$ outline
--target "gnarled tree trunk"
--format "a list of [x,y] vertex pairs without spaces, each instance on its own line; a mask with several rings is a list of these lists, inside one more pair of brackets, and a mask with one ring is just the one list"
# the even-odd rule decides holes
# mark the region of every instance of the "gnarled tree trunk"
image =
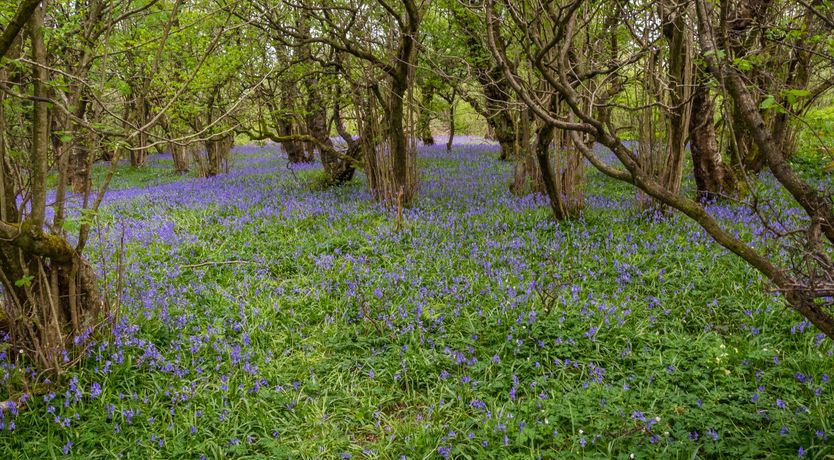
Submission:
[[359,163],[362,153],[362,139],[357,141],[350,135],[345,126],[341,115],[340,92],[337,90],[334,107],[334,114],[333,116],[336,128],[340,136],[346,144],[347,148],[342,157],[336,162],[332,162],[328,178],[332,181],[337,184],[348,182],[353,178],[356,167]]
[[210,139],[205,142],[206,148],[207,161],[206,176],[211,177],[215,176],[221,173],[228,173],[231,150],[234,145],[234,135],[230,133],[216,136]]
[[542,175],[537,164],[537,158],[533,148],[530,143],[531,137],[531,116],[528,110],[518,112],[520,120],[519,125],[517,145],[514,149],[517,153],[514,159],[513,172],[513,179],[510,185],[510,192],[517,196],[522,196],[531,193],[547,193]]
[[[296,124],[293,118],[292,111],[295,111],[298,98],[298,91],[294,82],[288,79],[282,82],[281,91],[281,113],[274,113],[273,116],[276,130],[280,136],[287,137],[291,137],[299,134]],[[292,139],[280,142],[284,150],[290,163],[308,163],[314,160],[313,156],[309,154],[304,143],[298,140]]]
[[190,162],[189,153],[186,146],[173,142],[169,144],[169,149],[171,153],[175,173],[179,175],[183,175],[188,173],[190,166]]
[[736,187],[735,176],[731,168],[724,164],[718,145],[714,122],[714,113],[713,105],[709,97],[709,88],[702,82],[695,86],[692,104],[692,116],[690,120],[690,149],[692,157],[698,198],[702,200],[734,195]]
[[491,136],[499,143],[500,149],[499,159],[503,161],[509,161],[517,156],[515,139],[516,135],[516,128],[510,110],[509,95],[511,90],[499,68],[493,67],[489,71],[481,73],[479,77],[484,91],[487,122],[491,129]]
[[8,333],[15,357],[23,352],[37,369],[59,373],[62,368],[66,354],[75,345],[74,338],[88,334],[98,326],[105,311],[99,293],[94,269],[60,236],[46,234],[28,225],[0,227],[0,232],[7,241],[0,242],[0,282],[3,288],[3,319],[0,328]]

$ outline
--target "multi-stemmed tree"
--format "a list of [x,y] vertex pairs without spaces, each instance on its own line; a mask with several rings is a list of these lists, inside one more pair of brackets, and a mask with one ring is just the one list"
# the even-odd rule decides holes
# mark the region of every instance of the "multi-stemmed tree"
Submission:
[[[366,76],[366,85],[377,100],[369,102],[384,113],[384,125],[373,142],[369,139],[362,144],[371,147],[364,152],[366,168],[375,195],[381,199],[409,204],[417,193],[416,148],[411,128],[413,121],[408,119],[409,101],[414,80],[419,40],[419,28],[425,7],[412,0],[400,0],[395,6],[381,0],[372,4],[348,1],[319,5],[305,5],[309,22],[303,29],[287,27],[284,32],[306,43],[324,44],[346,57],[358,61]],[[370,116],[361,122],[370,122]]]
[[[159,20],[153,8],[171,6],[160,1],[118,1],[94,0],[87,2],[21,2],[0,38],[0,69],[3,85],[0,108],[0,283],[3,300],[0,327],[9,337],[15,358],[26,357],[29,365],[59,376],[89,334],[108,322],[108,307],[100,290],[95,269],[83,257],[103,195],[124,151],[134,152],[134,158],[155,145],[184,145],[190,138],[168,139],[159,127],[174,114],[176,105],[203,91],[194,84],[202,78],[203,64],[228,29],[217,29],[207,45],[195,46],[194,58],[199,65],[179,67],[181,77],[168,82],[167,92],[156,89],[156,82],[114,71],[113,65],[126,55],[154,57],[149,71],[167,65],[165,49],[182,36],[183,28],[174,26],[176,13],[165,15],[165,26],[158,36],[134,41],[134,28]],[[151,89],[152,97],[142,97],[147,110],[142,117],[134,117],[135,93],[124,89],[133,85]],[[109,158],[112,166],[101,181],[94,185],[91,176],[92,162],[98,158]],[[223,11],[208,12],[191,5],[193,24],[205,25],[210,17]],[[214,135],[210,127],[219,123],[207,123],[200,132]],[[223,113],[215,112],[218,121],[226,117],[227,107]]]
[[[637,4],[625,9],[619,2],[561,1],[534,3],[512,0],[488,0],[483,15],[490,50],[516,94],[528,105],[543,126],[567,132],[575,149],[603,173],[633,185],[662,206],[676,209],[695,221],[720,244],[760,271],[796,310],[830,337],[834,337],[831,297],[834,292],[834,265],[831,258],[834,233],[831,193],[804,180],[789,163],[790,143],[785,140],[786,125],[769,118],[768,108],[802,121],[791,102],[809,94],[788,84],[775,88],[759,84],[752,67],[774,64],[774,56],[804,55],[807,43],[820,43],[822,35],[831,31],[832,13],[825,5],[725,0],[716,3],[699,0]],[[771,239],[754,247],[730,228],[740,223],[724,222],[706,205],[682,191],[680,184],[681,157],[688,132],[712,134],[700,124],[712,122],[708,92],[689,94],[695,81],[697,60],[740,125],[731,137],[737,150],[740,136],[749,136],[775,181],[773,193],[787,194],[806,212],[799,222],[777,222],[778,217],[760,209],[761,196],[755,195],[749,203],[761,220],[757,223]],[[660,112],[645,129],[657,130],[657,151],[646,153],[646,136],[639,136],[637,145],[623,138],[630,121],[617,113],[630,98],[628,93],[642,93],[637,106],[626,107],[626,115],[656,110]],[[704,192],[715,194],[730,190],[724,178],[710,175],[725,172],[714,152],[714,139],[704,138],[695,159],[701,175],[714,181]],[[779,38],[766,47],[743,47],[752,16],[764,14],[782,21],[764,26],[763,36]],[[815,95],[830,89],[831,52],[825,51],[827,70],[795,84],[817,88]],[[587,35],[611,23],[611,43],[606,48],[589,53]],[[612,165],[599,156],[588,141],[598,142],[612,151],[617,161]],[[782,61],[773,73],[794,72],[798,60]],[[688,113],[695,110],[699,122],[693,127]],[[664,82],[660,85],[645,85],[646,78]],[[507,44],[502,40],[508,36],[514,39]],[[644,82],[633,83],[636,75]]]

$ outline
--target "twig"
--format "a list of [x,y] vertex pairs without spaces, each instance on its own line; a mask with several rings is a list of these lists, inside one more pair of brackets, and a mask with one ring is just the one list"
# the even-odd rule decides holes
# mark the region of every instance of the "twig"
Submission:
[[228,261],[208,261],[195,264],[190,264],[182,265],[178,268],[194,268],[206,266],[228,265],[235,264],[256,264],[259,262],[244,260],[230,260]]

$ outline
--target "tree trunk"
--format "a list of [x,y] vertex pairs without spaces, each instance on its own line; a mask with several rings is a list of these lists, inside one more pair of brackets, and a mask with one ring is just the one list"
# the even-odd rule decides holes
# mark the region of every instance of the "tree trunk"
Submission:
[[698,200],[711,200],[723,196],[731,196],[735,194],[735,177],[731,168],[724,164],[718,145],[714,122],[714,111],[712,102],[709,97],[709,88],[701,81],[694,89],[692,115],[690,122],[690,149],[693,161],[694,173],[697,189]]
[[554,126],[548,123],[540,128],[537,136],[535,153],[545,190],[549,198],[550,205],[554,215],[557,220],[564,220],[567,216],[564,211],[565,207],[561,195],[557,189],[553,169],[550,160],[550,150],[554,135]]
[[741,178],[745,177],[750,174],[756,174],[762,171],[766,164],[764,155],[760,151],[736,107],[733,107],[730,112],[731,137],[728,146],[732,166],[735,168],[737,176]]
[[183,175],[188,173],[190,165],[189,155],[186,146],[175,143],[169,143],[169,149],[171,153],[175,173],[179,175]]
[[33,244],[22,243],[20,237],[11,242],[0,242],[0,284],[3,288],[5,324],[0,325],[0,329],[9,334],[15,357],[21,352],[26,355],[37,369],[59,374],[67,352],[73,347],[75,337],[85,335],[98,325],[104,311],[100,297],[93,268],[67,244],[61,236],[44,234],[33,227],[20,226],[20,233],[42,243],[61,255],[57,261],[55,254],[48,258],[40,255]]
[[480,78],[486,100],[487,121],[493,139],[499,143],[500,149],[499,159],[503,161],[510,161],[517,156],[515,139],[516,135],[513,119],[510,113],[509,100],[510,89],[500,69],[496,67],[486,72]]
[[35,13],[42,1],[37,0],[24,0],[19,3],[15,14],[6,25],[0,38],[0,59],[4,58],[17,41],[18,35],[30,19]]
[[353,178],[356,166],[362,154],[362,148],[361,141],[355,141],[345,127],[341,114],[340,92],[337,88],[334,106],[334,114],[333,116],[336,128],[340,136],[347,145],[347,150],[344,154],[344,157],[339,159],[338,166],[333,168],[329,177],[330,180],[337,184],[348,182]]
[[[0,92],[0,221],[13,222],[18,222],[20,218],[17,211],[15,187],[12,175],[10,159],[7,154],[5,99],[6,95],[4,92]],[[19,50],[19,41],[16,41],[12,51],[8,51],[9,57],[17,57],[17,50]],[[0,67],[0,81],[7,81],[8,77],[8,73],[5,68]]]
[[213,177],[223,172],[228,173],[229,161],[231,150],[234,145],[234,136],[229,133],[210,138],[212,139],[206,141],[207,162],[206,177]]
[[307,97],[306,112],[305,119],[308,133],[318,141],[324,148],[319,147],[319,153],[324,171],[329,180],[333,180],[338,173],[340,166],[340,159],[333,154],[333,143],[329,135],[327,120],[327,111],[324,105],[321,93],[321,89],[317,78],[312,78],[309,82],[309,91]]
[[[298,134],[292,115],[295,109],[298,98],[298,93],[297,89],[292,81],[287,79],[282,83],[281,92],[281,100],[280,109],[281,113],[277,113],[273,115],[277,131],[280,136],[293,136]],[[311,155],[310,157],[303,142],[295,140],[288,140],[281,143],[290,163],[306,163],[314,161]]]
[[364,95],[359,91],[355,91],[353,96],[359,133],[365,174],[367,178],[369,187],[377,200],[383,185],[381,167],[377,153],[380,128],[377,113],[377,108],[374,96],[369,87]]
[[453,98],[449,105],[448,114],[449,112],[449,134],[448,139],[446,145],[446,150],[451,152],[454,141],[455,133],[455,102]]
[[[146,161],[148,152],[146,147],[148,143],[148,134],[143,130],[137,133],[134,149],[130,150],[130,162],[132,167],[143,167]],[[138,126],[143,126],[147,123],[148,109],[145,95],[141,94],[134,94],[134,99],[135,121]]]
[[435,144],[435,141],[431,131],[431,122],[432,114],[431,107],[435,92],[435,88],[433,84],[429,83],[421,88],[422,92],[420,111],[418,122],[418,132],[424,145],[430,146]]
[[385,169],[381,177],[385,178],[382,189],[376,194],[382,200],[407,206],[412,202],[417,190],[416,157],[416,148],[410,135],[406,136],[405,125],[405,113],[407,94],[412,87],[417,56],[417,37],[420,18],[414,3],[410,1],[406,2],[409,20],[402,25],[394,68],[389,72],[390,92],[387,98],[387,129],[388,151],[379,152],[386,157],[382,163]]
[[[69,171],[70,181],[72,188],[75,193],[83,193],[89,189],[91,177],[91,173],[89,165],[92,163],[90,156],[90,150],[87,141],[89,134],[76,131],[75,136],[70,142],[69,161]],[[75,115],[77,119],[84,119],[87,110],[88,98],[81,96]],[[85,91],[78,87],[77,91]]]
[[668,189],[676,194],[680,189],[682,178],[686,143],[690,121],[692,104],[691,103],[693,76],[693,66],[691,58],[691,36],[684,19],[684,12],[676,9],[678,5],[668,5],[665,1],[660,3],[661,13],[664,19],[663,32],[669,47],[668,54],[668,74],[669,84],[668,95],[670,103],[670,109],[666,115],[667,128],[666,151],[667,158],[663,174],[663,182]]
[[534,150],[530,144],[531,134],[531,116],[528,110],[519,112],[519,138],[513,150],[517,152],[516,156],[513,160],[513,180],[510,186],[510,192],[517,196],[523,196],[534,192],[541,193],[547,193],[542,175],[537,164],[537,159]]
[[46,101],[48,96],[47,87],[49,76],[46,68],[47,62],[43,33],[44,23],[44,16],[43,7],[39,6],[30,19],[32,59],[36,64],[32,66],[33,72],[33,95],[35,99],[32,123],[32,133],[30,154],[31,162],[31,184],[32,196],[31,213],[28,218],[35,229],[42,229],[45,221],[46,193],[46,179],[48,171],[49,121],[49,105]]
[[500,66],[492,64],[489,51],[485,47],[483,39],[483,30],[479,28],[477,18],[473,12],[462,8],[454,8],[452,12],[455,25],[460,28],[466,45],[470,60],[473,64],[477,81],[481,86],[484,97],[483,105],[472,99],[469,104],[484,117],[487,123],[487,131],[484,138],[498,141],[501,149],[499,158],[505,162],[516,158],[515,145],[515,128],[513,124],[513,118],[509,112],[511,88]]
[[410,83],[408,74],[404,72],[392,78],[391,95],[389,99],[387,135],[389,146],[391,176],[389,185],[387,184],[383,199],[393,202],[402,193],[401,199],[403,203],[409,203],[416,189],[414,165],[411,157],[416,154],[405,133],[405,102],[406,92]]

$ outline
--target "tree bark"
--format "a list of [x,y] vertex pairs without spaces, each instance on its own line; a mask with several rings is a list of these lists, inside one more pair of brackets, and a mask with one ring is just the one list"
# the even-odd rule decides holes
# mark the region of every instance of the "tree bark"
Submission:
[[[517,155],[513,160],[513,180],[510,186],[510,192],[517,196],[521,196],[536,192],[539,193],[548,193],[541,173],[537,164],[538,159],[537,155],[530,143],[531,135],[531,115],[527,110],[519,111],[519,127],[518,134],[519,138],[513,148]],[[543,134],[541,130],[539,134]]]
[[432,115],[431,106],[434,98],[435,86],[430,81],[421,88],[422,92],[421,97],[420,112],[418,122],[418,132],[424,145],[430,146],[436,143],[431,131],[431,121]]
[[217,175],[222,172],[227,173],[231,150],[234,145],[234,135],[229,133],[216,136],[206,141],[207,162],[206,177],[212,177]]
[[305,119],[309,135],[315,138],[323,147],[319,147],[319,153],[324,171],[329,180],[334,180],[337,175],[340,168],[340,159],[333,154],[333,143],[330,138],[327,120],[327,111],[323,101],[322,92],[317,78],[313,77],[308,81],[308,89]]
[[23,0],[19,5],[14,15],[0,36],[0,59],[4,58],[17,39],[18,35],[25,25],[29,22],[31,17],[40,4],[42,0]]
[[454,7],[453,11],[455,23],[461,30],[470,56],[468,60],[472,63],[477,81],[481,86],[484,97],[483,104],[473,100],[468,102],[484,117],[487,123],[487,129],[486,138],[495,140],[499,143],[500,149],[499,159],[503,161],[509,161],[516,158],[515,129],[513,118],[509,112],[511,88],[504,75],[502,68],[498,65],[494,65],[483,42],[483,31],[477,27],[478,22],[471,11]]
[[691,36],[684,17],[685,11],[676,10],[679,6],[662,1],[659,6],[664,22],[662,29],[668,46],[668,65],[669,93],[670,108],[667,114],[666,165],[664,174],[664,183],[669,190],[676,193],[680,190],[682,178],[685,153],[685,146],[689,128],[692,104],[691,99],[694,68],[691,58]]
[[46,71],[47,62],[43,31],[44,25],[44,13],[42,7],[38,7],[32,15],[30,21],[32,48],[32,60],[36,63],[32,66],[33,72],[33,96],[35,100],[32,123],[31,157],[31,178],[32,200],[31,212],[29,219],[34,227],[43,228],[45,218],[46,196],[46,178],[48,170],[49,126],[49,114],[47,84],[49,77],[47,69]]
[[448,114],[449,112],[449,134],[448,139],[446,145],[446,150],[451,152],[454,141],[455,133],[455,102],[453,98],[449,105]]
[[[272,114],[275,121],[276,130],[280,136],[284,136],[289,137],[298,134],[292,115],[295,110],[298,98],[298,91],[293,81],[288,80],[282,81],[281,92],[281,96],[280,113]],[[288,140],[281,143],[290,163],[308,163],[314,159],[308,156],[304,143],[296,140]]]
[[0,328],[9,335],[15,359],[25,353],[37,369],[50,372],[54,376],[60,376],[64,356],[74,345],[74,338],[83,335],[98,326],[104,310],[96,281],[95,270],[61,236],[48,234],[30,225],[15,226],[0,223],[0,279],[4,291],[5,323]]
[[500,149],[499,159],[503,161],[509,161],[517,156],[515,139],[516,135],[515,128],[509,106],[509,96],[510,90],[500,69],[495,66],[486,72],[479,73],[481,82],[486,100],[487,122],[490,126],[492,137],[499,143]]
[[[69,169],[68,174],[73,191],[77,193],[83,193],[89,189],[91,178],[91,172],[89,167],[92,162],[88,141],[88,134],[75,131],[75,137],[71,140],[69,151]],[[84,119],[87,110],[88,102],[88,98],[83,96],[79,98],[79,102],[74,114],[77,119]],[[84,91],[80,87],[77,91]]]
[[725,196],[733,196],[736,190],[735,177],[731,168],[724,164],[718,145],[714,121],[714,108],[709,96],[709,89],[702,81],[694,87],[692,115],[690,122],[690,149],[693,162],[694,173],[697,189],[698,200],[710,200]]
[[[143,167],[147,159],[148,151],[146,147],[148,143],[148,134],[144,130],[137,133],[135,140],[134,148],[130,150],[130,162],[131,166],[136,168]],[[148,114],[147,102],[145,97],[146,96],[136,91],[133,95],[133,101],[134,121],[137,126],[145,126],[147,122]]]
[[354,140],[344,125],[341,113],[341,105],[340,101],[341,93],[337,88],[335,98],[333,118],[336,129],[340,136],[347,145],[347,149],[343,158],[339,159],[338,167],[333,168],[330,178],[334,183],[339,184],[347,182],[353,178],[356,167],[362,154],[362,146],[361,141]]
[[[11,222],[17,222],[19,219],[17,208],[15,188],[6,147],[6,124],[5,101],[6,94],[0,91],[0,221]],[[0,81],[6,81],[8,77],[8,73],[5,68],[0,67]]]
[[416,150],[405,133],[405,110],[406,94],[413,83],[414,72],[417,56],[417,40],[421,18],[416,3],[412,0],[403,0],[407,18],[400,21],[399,40],[397,52],[393,65],[389,70],[390,93],[388,97],[386,114],[388,119],[387,130],[391,175],[388,183],[383,184],[381,199],[392,202],[396,201],[406,206],[410,204],[416,193]]
[[557,188],[554,173],[550,159],[550,151],[554,136],[554,125],[547,123],[539,129],[536,141],[536,149],[535,154],[545,191],[548,196],[550,204],[554,217],[558,220],[563,220],[567,217],[562,197]]
[[392,93],[389,99],[388,124],[388,135],[392,158],[394,186],[398,188],[405,187],[408,183],[408,145],[405,132],[404,119],[404,112],[405,106],[404,99],[409,83],[407,73],[399,73],[392,78]]
[[172,160],[174,167],[174,172],[179,175],[183,175],[188,173],[190,165],[189,155],[186,147],[176,143],[169,143],[169,149],[172,156]]

